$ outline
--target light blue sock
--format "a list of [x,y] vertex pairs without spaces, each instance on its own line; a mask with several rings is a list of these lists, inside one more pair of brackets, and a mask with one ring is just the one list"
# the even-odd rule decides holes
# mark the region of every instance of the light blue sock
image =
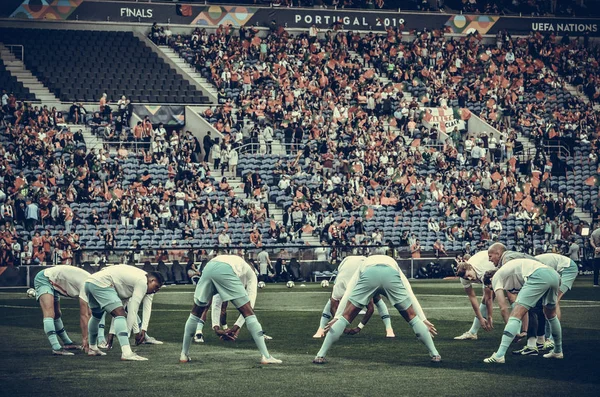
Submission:
[[556,316],[551,319],[547,319],[547,323],[549,323],[551,328],[552,334],[554,341],[554,353],[562,353],[562,327],[559,320],[557,316]]
[[319,328],[324,329],[325,327],[331,319],[331,302],[332,301],[328,300],[322,312]]
[[505,327],[502,338],[500,346],[496,353],[496,357],[503,357],[516,336],[520,332],[522,324],[521,320],[515,317],[510,317]]
[[375,305],[382,320],[387,331],[392,329],[391,322],[391,318],[387,307],[383,299],[380,299]]
[[103,312],[102,317],[98,325],[98,332],[97,343],[100,344],[106,342],[105,335],[105,322],[106,312]]
[[252,315],[245,318],[245,322],[247,327],[255,342],[260,352],[264,357],[268,358],[270,357],[264,338],[264,333],[261,325],[258,321],[255,315]]
[[117,316],[113,318],[115,332],[123,353],[129,353],[131,350],[129,340],[129,335],[127,327],[127,322],[125,316]]
[[317,354],[317,357],[325,357],[328,351],[333,344],[340,338],[344,331],[346,327],[351,324],[342,316],[338,321],[335,322],[328,332],[321,348]]
[[547,320],[545,324],[545,336],[546,340],[550,340],[553,339],[552,334],[551,327],[549,321]]
[[97,346],[98,340],[99,325],[102,317],[101,313],[96,313],[92,312],[92,316],[90,318],[88,322],[88,330],[89,346]]
[[[473,334],[477,334],[480,328],[481,328],[481,324],[478,318],[476,317],[475,316],[471,329],[468,331]],[[488,315],[487,311],[487,307],[482,302],[479,307],[481,313],[484,318],[487,319],[487,315]]]
[[190,345],[194,336],[197,325],[202,320],[198,317],[193,314],[190,314],[186,322],[184,330],[183,343],[182,350],[182,354],[187,356],[189,352]]
[[438,351],[435,347],[434,343],[428,328],[421,319],[416,315],[409,323],[417,337],[427,348],[429,352],[432,357],[439,355]]
[[203,328],[205,324],[205,323],[202,319],[198,319],[198,322],[196,326],[196,330],[195,333],[198,334],[198,333],[202,334],[203,332]]
[[43,321],[44,330],[51,345],[53,350],[60,350],[61,348],[56,332],[53,318],[47,317],[49,318],[44,318]]
[[59,338],[60,337],[64,344],[68,345],[73,344],[73,342],[69,337],[66,331],[65,331],[63,323],[61,318],[59,317],[59,318],[54,320],[54,324],[56,332]]

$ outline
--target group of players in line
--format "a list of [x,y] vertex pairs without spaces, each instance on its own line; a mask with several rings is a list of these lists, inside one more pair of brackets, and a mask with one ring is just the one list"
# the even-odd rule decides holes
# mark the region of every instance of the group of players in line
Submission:
[[[36,295],[42,309],[44,329],[55,355],[73,355],[71,350],[81,348],[90,356],[107,355],[102,349],[112,346],[112,337],[116,336],[122,351],[121,360],[140,361],[148,360],[131,351],[129,336],[133,330],[136,343],[161,344],[146,334],[151,314],[153,296],[163,286],[164,280],[160,273],[148,272],[129,265],[114,265],[91,275],[83,270],[72,266],[58,266],[42,270],[34,279]],[[539,350],[548,349],[543,358],[563,359],[559,301],[571,287],[578,273],[577,265],[569,258],[558,254],[543,254],[535,257],[508,250],[501,243],[495,243],[486,251],[479,252],[458,265],[457,274],[472,304],[475,316],[471,329],[453,339],[474,340],[480,328],[487,330],[493,329],[493,299],[497,302],[506,326],[498,349],[484,363],[504,363],[507,350],[515,338],[524,336],[520,330],[527,330],[527,346],[512,353],[526,355],[538,354]],[[386,337],[395,337],[387,307],[381,297],[386,297],[408,323],[428,351],[432,362],[441,362],[441,356],[434,346],[433,337],[438,334],[435,326],[428,320],[407,279],[393,258],[384,255],[348,256],[341,262],[331,296],[323,310],[319,327],[313,338],[324,338],[322,346],[312,363],[324,365],[327,352],[342,334],[358,334],[377,308],[386,328]],[[242,258],[234,255],[220,255],[207,262],[194,292],[194,305],[185,324],[180,362],[191,362],[189,352],[192,341],[203,342],[203,327],[212,302],[212,322],[215,333],[223,340],[236,340],[242,325],[246,325],[260,352],[262,364],[278,364],[283,362],[269,354],[265,341],[271,338],[265,334],[253,310],[257,294],[257,278],[254,268]],[[60,295],[80,300],[80,323],[83,341],[81,346],[74,345],[65,330],[61,318]],[[228,329],[223,318],[229,301],[241,312],[236,324]],[[108,343],[104,339],[104,313],[110,313],[113,319]],[[483,295],[479,304],[472,284],[482,284]],[[353,321],[364,308],[366,312],[357,327],[349,328]],[[137,315],[141,306],[143,322]]]

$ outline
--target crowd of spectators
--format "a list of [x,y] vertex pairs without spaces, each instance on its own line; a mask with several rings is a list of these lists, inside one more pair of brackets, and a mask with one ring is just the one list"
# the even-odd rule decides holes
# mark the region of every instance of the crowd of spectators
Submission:
[[[183,241],[208,233],[224,248],[234,243],[227,222],[240,218],[250,234],[247,241],[258,247],[267,239],[281,244],[313,233],[331,245],[358,244],[389,245],[390,239],[382,229],[369,227],[372,208],[391,207],[404,214],[417,214],[424,206],[436,208],[426,227],[438,238],[431,250],[443,256],[447,251],[444,245],[455,241],[471,245],[507,238],[503,222],[514,218],[525,222],[511,237],[526,249],[533,249],[531,236],[537,236],[544,247],[575,237],[583,226],[572,217],[577,203],[570,192],[548,193],[554,165],[541,152],[527,164],[520,164],[513,152],[518,134],[531,137],[539,145],[543,139],[568,137],[596,148],[598,77],[593,65],[599,53],[587,43],[537,34],[517,39],[501,33],[494,44],[485,44],[479,35],[448,39],[442,31],[422,32],[407,40],[399,30],[361,36],[352,32],[310,30],[308,34],[293,35],[276,28],[266,37],[258,37],[257,30],[240,28],[238,37],[230,27],[221,25],[213,35],[197,28],[190,37],[168,35],[153,27],[151,38],[174,46],[199,68],[208,70],[223,105],[204,114],[225,137],[222,141],[208,135],[201,144],[191,133],[152,125],[149,118],[127,129],[129,103],[122,97],[113,113],[105,96],[89,121],[89,111],[79,104],[72,105],[68,116],[77,122],[87,122],[117,149],[87,150],[81,131],[73,133],[60,126],[65,120],[60,111],[23,104],[4,94],[1,158],[2,254],[12,262],[35,262],[35,252],[44,251],[44,262],[55,254],[70,262],[82,245],[77,226],[93,225],[108,250],[117,247],[120,235],[132,229],[144,231],[171,230]],[[247,140],[260,143],[262,154],[271,154],[274,138],[282,139],[288,154],[274,161],[272,184],[258,172],[242,174],[245,199],[238,199],[223,172],[237,172],[239,146]],[[432,106],[468,108],[502,133],[469,134],[457,129],[446,134],[423,126],[419,106],[424,103]],[[268,201],[275,195],[285,197],[283,223],[269,222]],[[418,256],[423,248],[414,235],[404,231],[399,243]],[[580,88],[590,99],[589,105],[565,93],[566,82]],[[106,203],[103,207],[93,205],[82,211],[77,204]],[[397,223],[408,226],[412,217],[401,217]],[[268,237],[259,225],[269,224]],[[141,249],[137,239],[130,248]]]
[[[199,141],[189,131],[153,126],[147,118],[130,131],[130,139],[120,135],[116,136],[117,147],[87,148],[81,129],[73,133],[66,127],[64,118],[60,112],[16,101],[2,108],[0,134],[0,261],[4,264],[70,263],[81,259],[81,251],[89,242],[98,249],[98,240],[107,252],[115,248],[130,248],[133,253],[144,247],[132,232],[149,232],[170,231],[174,241],[168,241],[168,248],[177,248],[203,234],[226,246],[225,237],[229,232],[227,224],[239,220],[247,225],[247,241],[259,246],[261,237],[258,225],[267,225],[267,210],[261,194],[253,195],[262,182],[256,177],[251,181],[247,200],[237,199],[226,177],[211,176],[209,166],[203,160]],[[103,96],[98,110],[90,121],[93,128],[110,132],[123,114],[120,109],[109,115],[104,111],[108,101]],[[229,167],[235,170],[234,149],[229,142],[223,145]],[[120,242],[124,236],[130,244],[124,247]],[[133,138],[135,145],[126,145]]]
[[[514,216],[538,222],[547,219],[538,215],[538,207],[564,221],[552,230],[573,229],[569,224],[574,198],[564,192],[550,196],[539,188],[548,188],[553,166],[545,156],[539,156],[524,167],[526,174],[517,172],[520,165],[513,155],[520,134],[539,144],[541,139],[571,137],[584,140],[596,135],[596,112],[578,99],[565,93],[564,65],[593,65],[593,56],[586,43],[533,34],[526,38],[515,39],[504,33],[499,34],[494,44],[485,44],[479,35],[453,39],[438,31],[417,33],[416,38],[407,41],[398,30],[389,29],[385,34],[360,35],[350,32],[319,32],[312,29],[308,35],[293,36],[280,29],[265,38],[258,38],[255,31],[242,29],[238,38],[228,27],[222,27],[214,35],[198,29],[189,37],[178,37],[173,45],[200,69],[209,68],[211,78],[220,91],[223,106],[206,114],[223,133],[238,134],[265,143],[271,139],[271,131],[298,156],[282,159],[275,165],[276,181],[274,188],[286,193],[291,202],[286,205],[286,233],[319,232],[328,224],[326,220],[330,213],[356,211],[367,205],[394,205],[400,210],[415,210],[426,199],[440,204],[440,217],[460,218],[466,206],[470,215],[483,218],[482,225],[467,233],[493,239],[499,234],[485,228],[496,217],[501,220]],[[449,133],[449,139],[441,140],[439,132],[420,126],[419,102],[430,105],[468,108],[503,133],[499,135],[469,136],[458,130]],[[502,199],[489,208],[489,199],[477,204],[482,192],[463,187],[461,181],[479,180],[483,192],[496,192]],[[581,72],[585,90],[593,97],[597,87],[593,67]],[[455,224],[444,228],[446,242],[456,237]],[[332,242],[340,232],[334,227],[323,236]],[[429,166],[438,170],[441,175],[418,173]],[[353,222],[346,218],[338,222],[352,230]],[[362,54],[365,61],[351,57],[350,49]],[[392,84],[384,83],[380,76],[389,78]],[[413,85],[412,97],[405,89]]]

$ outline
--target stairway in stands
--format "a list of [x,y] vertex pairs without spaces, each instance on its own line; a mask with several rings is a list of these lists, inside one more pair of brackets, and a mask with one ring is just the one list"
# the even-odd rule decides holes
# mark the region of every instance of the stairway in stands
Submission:
[[3,43],[0,43],[0,57],[5,65],[7,70],[20,82],[28,89],[30,93],[34,94],[37,99],[42,102],[42,105],[46,105],[50,108],[55,107],[58,109],[62,109],[61,103],[25,66],[22,61],[15,56]]

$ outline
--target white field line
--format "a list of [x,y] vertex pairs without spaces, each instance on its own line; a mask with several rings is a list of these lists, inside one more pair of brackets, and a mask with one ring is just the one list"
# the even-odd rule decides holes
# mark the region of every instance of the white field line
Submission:
[[[286,308],[279,310],[256,308],[255,312],[276,312],[280,311],[297,312],[321,312],[323,309],[309,308]],[[423,309],[431,311],[434,310],[446,311],[453,310],[463,310],[470,311],[473,309],[469,306],[461,306],[459,307],[423,307]],[[589,304],[561,305],[561,308],[600,308],[600,302],[593,302],[596,304]],[[29,309],[39,310],[39,307],[35,306],[4,305],[3,305],[0,305],[0,308]],[[153,309],[152,312],[190,312],[186,309]],[[61,310],[79,310],[79,308],[69,307],[61,307]],[[572,301],[575,302],[587,302],[585,301]]]

